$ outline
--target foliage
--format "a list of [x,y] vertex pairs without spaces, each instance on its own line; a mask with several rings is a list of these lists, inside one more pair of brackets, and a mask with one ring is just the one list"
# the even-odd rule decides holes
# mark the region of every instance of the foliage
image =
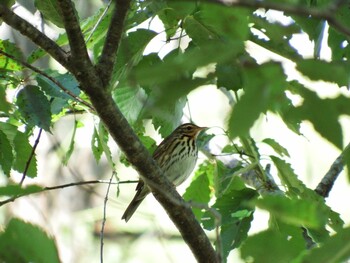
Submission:
[[[269,19],[266,11],[255,12],[260,6],[252,7],[238,6],[232,7],[200,1],[133,1],[127,18],[109,88],[115,102],[141,140],[152,153],[155,147],[155,141],[145,134],[144,124],[148,119],[164,138],[180,123],[188,94],[199,86],[210,84],[233,95],[236,101],[229,116],[222,116],[227,122],[227,136],[230,142],[222,149],[222,153],[234,154],[239,162],[233,167],[227,166],[219,158],[201,163],[183,197],[192,203],[195,216],[206,230],[213,231],[217,227],[221,228],[214,244],[221,250],[224,263],[232,250],[240,249],[242,259],[254,262],[340,262],[350,258],[348,245],[349,229],[344,227],[341,217],[325,204],[324,200],[302,182],[289,163],[289,150],[272,138],[265,138],[262,142],[270,147],[275,153],[268,155],[268,163],[273,166],[283,187],[283,192],[270,182],[270,173],[264,166],[266,160],[258,143],[251,137],[250,130],[259,118],[273,112],[293,133],[301,134],[300,124],[308,120],[317,132],[341,151],[345,149],[340,117],[350,115],[350,99],[348,94],[329,98],[321,97],[316,91],[296,80],[288,80],[281,62],[273,61],[258,63],[246,49],[247,40],[294,63],[297,70],[309,79],[334,83],[341,89],[349,86],[349,35],[334,23],[329,23],[327,43],[332,52],[330,62],[320,59],[321,41],[326,33],[324,27],[324,18],[331,16],[348,27],[350,12],[346,5],[337,6],[335,14],[317,16],[316,12],[306,16],[308,10],[324,10],[333,1],[283,1],[291,7],[298,7],[297,11],[288,13],[291,22],[287,25]],[[88,112],[89,98],[80,90],[79,85],[71,72],[61,73],[50,67],[42,71],[23,73],[27,61],[31,64],[50,55],[40,47],[28,54],[23,53],[19,46],[7,40],[0,40],[0,49],[13,57],[0,53],[0,168],[5,179],[11,179],[15,171],[33,178],[38,175],[34,143],[30,143],[40,128],[49,133],[53,125],[69,112]],[[13,218],[0,236],[0,258],[5,261],[15,258],[19,261],[46,262],[59,262],[54,242],[40,228]],[[95,63],[100,57],[111,17],[110,10],[105,13],[103,7],[90,17],[79,20],[87,47],[91,53]],[[165,29],[167,41],[187,39],[190,44],[173,49],[163,57],[158,53],[144,54],[145,47],[160,34],[148,28],[135,28],[142,23],[155,17],[159,18]],[[108,144],[109,137],[102,123],[96,123],[92,131],[91,148],[97,162],[104,154],[114,169],[114,162]],[[35,5],[47,21],[59,27],[65,27],[56,1],[35,0]],[[314,58],[303,58],[290,42],[294,34],[304,33],[315,42]],[[270,214],[270,225],[267,230],[250,236],[249,231],[256,207],[265,210]],[[28,195],[42,191],[36,186],[26,188],[9,183],[0,187],[0,195],[11,197]],[[260,190],[256,185],[251,188],[239,175],[253,173],[261,188],[268,189],[268,193],[259,196]],[[320,246],[306,250],[301,227],[307,228],[309,234]],[[74,141],[77,129],[83,125],[76,121],[72,138],[63,162],[67,164],[74,149]],[[69,43],[64,31],[55,41],[61,48]],[[290,98],[291,94],[299,98],[301,103],[296,104]],[[278,8],[279,1],[258,1],[261,5],[274,2]],[[6,95],[15,89],[17,95],[11,99]],[[208,69],[205,75],[197,74],[203,67]],[[328,231],[330,226],[336,233],[332,236]],[[220,214],[219,220],[213,210]],[[29,232],[32,240],[26,238]],[[26,80],[29,73],[31,81]],[[7,6],[13,1],[6,1]]]

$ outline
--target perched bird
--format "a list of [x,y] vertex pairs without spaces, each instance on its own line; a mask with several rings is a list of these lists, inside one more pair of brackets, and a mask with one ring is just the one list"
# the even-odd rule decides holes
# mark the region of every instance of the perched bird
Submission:
[[[192,172],[196,163],[198,155],[198,150],[196,142],[197,137],[202,130],[206,129],[206,127],[199,127],[190,123],[179,125],[169,136],[164,139],[154,152],[153,157],[166,176],[167,176],[170,182],[177,186],[184,182]],[[144,183],[142,179],[140,179],[135,191],[137,191],[134,197],[124,213],[122,217],[126,222],[130,219],[140,204],[150,192],[149,188]]]

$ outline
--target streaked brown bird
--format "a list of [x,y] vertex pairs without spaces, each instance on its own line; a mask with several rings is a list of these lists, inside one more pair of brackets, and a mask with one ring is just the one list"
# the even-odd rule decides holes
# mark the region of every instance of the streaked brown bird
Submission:
[[[192,172],[196,163],[198,155],[198,150],[196,142],[197,137],[202,130],[206,129],[206,127],[199,127],[190,123],[182,124],[177,128],[167,137],[166,137],[156,149],[153,155],[154,159],[167,177],[176,187],[186,180]],[[144,183],[141,178],[135,190],[137,191],[134,197],[124,213],[122,217],[127,223],[143,200],[150,192],[149,188]]]

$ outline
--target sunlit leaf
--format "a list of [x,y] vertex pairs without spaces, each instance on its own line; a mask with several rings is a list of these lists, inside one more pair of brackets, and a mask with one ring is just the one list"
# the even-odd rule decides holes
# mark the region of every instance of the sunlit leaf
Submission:
[[[7,40],[1,40],[0,38],[0,50],[9,54],[20,60],[22,59],[22,53],[16,45]],[[18,62],[10,58],[9,58],[2,54],[0,54],[0,69],[4,69],[13,71],[17,71],[22,69],[22,65]]]
[[287,149],[285,148],[276,141],[274,139],[270,138],[265,138],[262,142],[268,145],[272,148],[273,148],[275,152],[281,156],[285,156],[289,157],[290,156]]

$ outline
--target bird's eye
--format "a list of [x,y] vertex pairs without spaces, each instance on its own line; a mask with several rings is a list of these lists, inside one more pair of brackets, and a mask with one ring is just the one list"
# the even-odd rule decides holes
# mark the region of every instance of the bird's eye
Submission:
[[192,127],[191,126],[187,126],[186,129],[188,131],[192,130]]

